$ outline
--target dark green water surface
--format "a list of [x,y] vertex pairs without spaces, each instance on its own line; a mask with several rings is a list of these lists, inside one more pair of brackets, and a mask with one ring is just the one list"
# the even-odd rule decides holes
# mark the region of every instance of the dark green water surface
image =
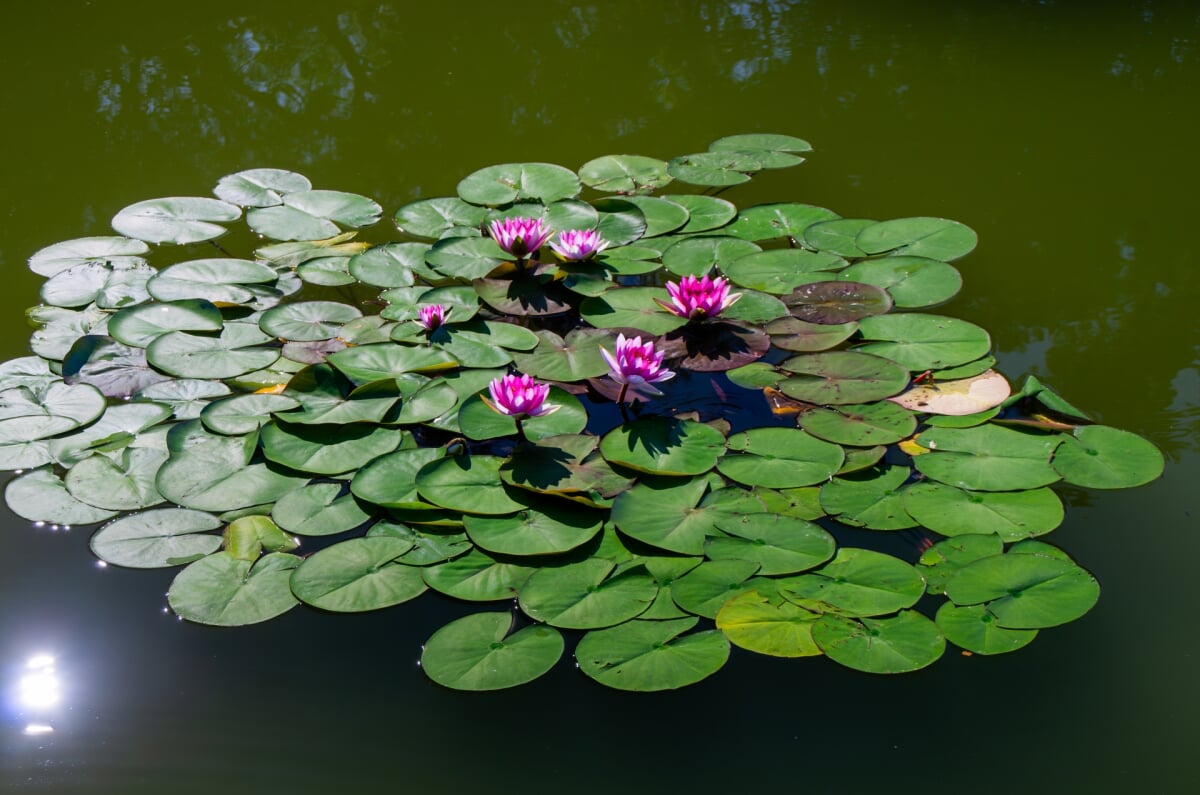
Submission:
[[[1200,700],[1197,485],[1200,480],[1196,185],[1200,185],[1200,7],[1188,2],[1035,3],[646,2],[387,3],[346,0],[185,4],[57,1],[6,5],[0,41],[3,177],[0,181],[0,360],[27,354],[24,308],[36,302],[40,279],[24,269],[29,254],[58,240],[111,233],[107,220],[128,203],[158,196],[207,194],[221,175],[264,165],[304,172],[319,187],[366,193],[391,212],[414,198],[450,195],[461,176],[490,163],[544,160],[574,167],[605,153],[669,157],[703,149],[721,135],[759,131],[800,135],[817,149],[803,167],[765,174],[725,195],[740,206],[776,200],[816,203],[850,217],[947,216],[974,227],[981,245],[961,263],[965,290],[941,311],[987,327],[1010,380],[1033,373],[1101,421],[1150,437],[1169,459],[1163,479],[1126,493],[1064,489],[1068,519],[1051,537],[1101,580],[1104,594],[1091,614],[1006,657],[948,656],[918,674],[873,678],[818,659],[782,661],[738,651],[716,677],[679,692],[637,696],[594,687],[566,661],[538,683],[498,694],[463,695],[434,687],[416,667],[421,641],[465,608],[433,596],[372,615],[330,615],[302,607],[266,625],[224,630],[183,623],[162,612],[173,571],[98,570],[82,530],[51,532],[4,513],[0,523],[0,791],[51,793],[547,793],[1194,792]],[[64,692],[49,735],[28,737],[11,693],[27,657],[41,650],[56,655]]]

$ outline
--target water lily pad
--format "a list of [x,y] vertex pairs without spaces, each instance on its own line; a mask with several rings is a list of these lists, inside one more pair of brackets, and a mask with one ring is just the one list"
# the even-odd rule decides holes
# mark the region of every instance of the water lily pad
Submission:
[[916,526],[918,522],[907,513],[904,506],[902,487],[912,472],[907,467],[892,465],[881,465],[835,478],[821,488],[820,501],[823,509],[846,525],[865,527],[876,530],[897,530]]
[[913,606],[925,591],[925,582],[913,566],[889,555],[865,549],[842,547],[832,561],[816,571],[780,580],[779,587],[782,595],[804,607],[829,612],[833,610],[849,615],[860,616],[884,615]]
[[21,443],[59,435],[88,424],[102,415],[106,407],[105,397],[99,390],[88,384],[69,384],[59,381],[43,386],[17,387],[0,391],[0,443]]
[[844,457],[842,449],[837,445],[822,441],[801,430],[784,428],[758,428],[730,436],[728,440],[728,453],[717,462],[719,472],[743,484],[773,488],[789,488],[805,486],[825,481],[835,473],[842,464]]
[[604,374],[609,369],[600,352],[601,342],[610,343],[612,338],[608,332],[580,328],[569,332],[565,339],[550,331],[542,330],[535,332],[539,340],[537,347],[528,353],[518,353],[513,356],[517,368],[522,372],[538,378],[554,381],[569,382],[578,381]]
[[94,303],[101,308],[114,309],[138,304],[147,300],[146,283],[157,272],[145,263],[128,263],[113,265],[89,262],[58,272],[43,285],[40,294],[43,302],[55,307],[80,307]]
[[739,212],[735,221],[728,226],[724,233],[732,236],[754,241],[760,241],[781,238],[803,239],[806,229],[815,224],[839,218],[838,214],[825,208],[799,203],[779,203],[753,206]]
[[751,561],[759,565],[759,574],[766,576],[797,573],[818,566],[833,557],[837,545],[832,536],[816,524],[793,517],[761,513],[716,519],[716,527],[731,536],[710,538],[705,545],[705,553],[710,560],[734,559]]
[[1010,491],[1039,488],[1062,478],[1051,466],[1050,459],[1061,442],[1061,437],[1010,429],[990,423],[963,429],[937,428],[924,431],[917,442],[935,453],[930,455],[921,455],[914,458],[914,465],[921,473],[934,480],[964,489],[980,491]]
[[474,549],[467,554],[435,565],[424,567],[421,573],[426,583],[434,590],[455,598],[473,602],[512,600],[537,567],[498,560],[480,549]]
[[235,205],[215,199],[196,197],[171,197],[138,202],[122,209],[112,220],[112,228],[123,235],[152,243],[170,243],[179,245],[207,241],[223,235],[228,230],[219,224],[238,220],[242,211]]
[[1101,425],[1077,427],[1072,435],[1063,435],[1063,443],[1056,448],[1051,465],[1069,483],[1090,488],[1110,489],[1135,487],[1152,481],[1161,475],[1164,465],[1162,453],[1150,442],[1136,434]]
[[333,237],[342,231],[341,226],[357,228],[374,224],[379,220],[382,208],[373,200],[357,194],[328,190],[308,190],[284,194],[280,205],[247,210],[246,222],[253,231],[263,236],[282,241],[316,241]]
[[[816,222],[803,229],[803,243],[806,247],[819,251],[829,252],[848,259],[858,259],[868,256],[868,253],[859,248],[855,243],[856,237],[863,229],[876,223],[873,219],[863,219],[836,218],[832,220]],[[865,279],[854,279],[858,281],[870,281]]]
[[498,690],[523,684],[539,677],[551,669],[561,656],[564,648],[562,636],[553,628],[539,625],[529,626],[511,634],[513,617],[509,612],[503,611],[470,615],[451,622],[434,633],[425,644],[421,657],[421,667],[431,679],[441,685],[455,690],[474,691]]
[[263,452],[268,459],[298,471],[316,474],[334,475],[359,469],[370,461],[395,449],[401,441],[401,435],[392,429],[362,424],[344,425],[299,425],[287,423],[273,422],[263,426],[261,437]]
[[564,552],[578,547],[595,537],[601,531],[603,516],[598,512],[541,502],[512,515],[504,516],[465,516],[464,523],[468,535],[477,546],[491,553],[514,555],[543,555]]
[[1001,627],[1012,629],[1036,629],[1057,626],[1077,619],[1090,610],[1099,598],[1099,585],[1091,574],[1069,561],[1035,554],[1010,554],[982,558],[960,568],[946,583],[946,594],[956,604],[962,606],[985,603]]
[[888,291],[899,308],[918,308],[931,306],[949,300],[961,290],[962,278],[958,270],[947,263],[923,257],[898,256],[877,259],[858,263],[846,269],[841,275],[844,279],[871,284]]
[[726,603],[732,598],[755,587],[750,578],[758,571],[757,562],[735,559],[705,561],[672,584],[672,596],[679,606],[690,613],[708,618],[715,618]]
[[901,391],[908,384],[908,371],[888,359],[859,352],[836,351],[791,357],[778,366],[792,375],[778,387],[790,397],[810,403],[822,405],[860,404],[888,397]]
[[222,545],[221,537],[207,532],[221,527],[221,522],[209,513],[178,508],[164,508],[128,515],[107,524],[94,534],[90,541],[91,550],[98,557],[109,564],[133,568],[157,568],[183,564],[215,552]]
[[833,408],[815,408],[799,415],[797,424],[815,437],[843,445],[867,446],[891,444],[911,436],[916,428],[917,421],[912,412],[891,403],[881,402],[877,403],[838,406]]
[[968,254],[976,247],[977,235],[972,229],[958,222],[941,218],[917,217],[882,221],[861,231],[855,241],[859,248],[871,254],[889,252],[895,255],[919,256],[944,261],[952,261]]
[[202,336],[180,331],[171,331],[156,337],[146,349],[146,357],[156,368],[179,377],[209,379],[232,378],[270,365],[279,357],[278,348],[267,346],[272,340],[254,324],[242,322],[230,322],[225,325],[219,336]]
[[[635,329],[654,336],[661,335],[680,327],[687,323],[685,319],[665,311],[656,303],[655,299],[669,303],[671,298],[665,289],[654,287],[628,287],[620,290],[613,290],[601,296],[585,299],[580,306],[581,315],[588,323],[599,328]],[[607,370],[606,366],[594,375],[599,375]]]
[[513,486],[541,493],[558,495],[596,507],[607,507],[615,496],[631,487],[633,480],[615,472],[596,450],[599,441],[595,436],[568,435],[545,438],[533,445],[524,446],[517,450],[499,471],[503,480]]
[[770,336],[772,345],[782,350],[797,352],[818,352],[832,349],[851,337],[857,329],[857,322],[852,322],[831,325],[811,322],[794,317],[782,317],[769,322],[763,329]]
[[655,547],[687,555],[702,555],[707,536],[722,535],[715,524],[718,519],[731,519],[748,513],[761,511],[763,506],[744,492],[742,499],[730,499],[728,494],[705,494],[709,484],[705,478],[695,478],[684,481],[660,478],[648,478],[617,495],[612,507],[612,520],[621,531],[630,537]]
[[782,299],[794,317],[813,323],[835,325],[847,323],[886,313],[892,308],[892,300],[886,291],[872,285],[840,280],[831,280],[800,285]]
[[866,672],[887,674],[908,672],[928,666],[941,657],[945,647],[945,639],[937,625],[916,611],[906,610],[893,617],[878,619],[851,619],[833,615],[825,615],[813,626],[813,639],[829,658],[850,668]]
[[121,264],[125,265],[140,264],[144,262],[143,255],[151,249],[144,241],[125,237],[101,236],[74,239],[54,244],[41,249],[29,258],[28,263],[30,270],[39,275],[49,278],[62,271],[88,263],[115,265]]
[[303,175],[290,171],[271,168],[258,168],[243,171],[222,177],[213,191],[216,196],[224,201],[244,207],[266,207],[282,204],[284,194],[311,190],[311,182]]
[[[587,413],[580,401],[572,395],[554,386],[550,391],[546,403],[560,407],[556,412],[540,417],[528,418],[521,423],[525,437],[532,441],[564,434],[575,434],[581,432],[587,424]],[[464,401],[459,413],[459,425],[464,435],[471,439],[484,440],[512,436],[517,433],[516,422],[513,417],[498,413],[483,403],[482,399],[476,396]]]
[[581,185],[575,173],[561,166],[547,163],[513,163],[486,167],[473,173],[458,183],[457,192],[462,199],[473,204],[496,206],[522,200],[535,200],[546,204],[578,195]]
[[730,150],[723,151],[700,153],[673,158],[668,165],[668,173],[677,180],[691,185],[712,186],[731,186],[749,181],[751,173],[762,169],[762,164],[752,153]]
[[974,360],[987,354],[991,347],[991,338],[985,330],[969,322],[950,317],[910,313],[862,318],[859,329],[863,339],[876,341],[857,346],[856,350],[889,358],[916,372],[954,366]]
[[62,375],[68,384],[83,383],[92,385],[109,397],[127,397],[159,382],[170,380],[169,376],[150,368],[145,350],[122,345],[105,336],[85,335],[74,343],[63,360]]
[[808,283],[812,274],[819,271],[835,271],[845,266],[845,260],[832,254],[796,249],[773,249],[766,251],[748,254],[727,264],[722,270],[730,280],[741,286],[779,295],[791,294],[798,286]]
[[938,542],[922,553],[919,561],[918,570],[926,580],[928,594],[945,594],[945,582],[965,565],[982,558],[1002,554],[1004,547],[1004,543],[1000,536],[992,534],[969,534],[946,539]]
[[152,506],[165,501],[154,486],[157,472],[168,456],[167,451],[151,448],[127,448],[105,455],[94,455],[80,462],[67,472],[64,483],[72,496],[81,501],[99,508],[111,510],[135,510]]
[[635,155],[609,155],[591,160],[579,168],[579,176],[583,183],[599,191],[625,194],[639,192],[651,192],[660,188],[672,181],[672,177],[668,172],[666,162],[653,158]]
[[218,331],[222,328],[223,320],[219,309],[207,300],[185,300],[181,301],[144,304],[123,309],[112,316],[107,325],[107,332],[117,341],[129,346],[145,348],[156,338],[170,331]]
[[457,363],[450,355],[437,348],[404,346],[392,344],[374,344],[354,347],[332,354],[328,361],[356,384],[360,385],[412,372],[421,373],[437,372],[455,367]]
[[296,408],[299,404],[297,400],[283,395],[267,394],[247,394],[228,397],[208,403],[198,416],[207,428],[217,433],[234,435],[252,433],[271,419],[272,413],[286,411]]
[[477,279],[472,283],[481,299],[499,313],[521,317],[543,317],[562,314],[570,310],[575,299],[568,290],[547,275],[516,274],[512,278],[496,279]]
[[415,481],[419,495],[430,502],[445,508],[471,514],[496,515],[516,512],[526,508],[525,504],[514,498],[502,482],[498,471],[504,459],[486,455],[463,455],[437,459],[423,466],[417,473]]
[[5,489],[5,500],[10,510],[28,520],[67,525],[83,525],[101,522],[116,516],[117,512],[92,506],[77,499],[70,494],[62,481],[54,472],[47,468],[34,470],[10,481]]
[[238,558],[227,552],[217,552],[190,564],[176,576],[167,595],[170,607],[177,614],[193,622],[221,626],[238,626],[265,621],[283,614],[299,603],[289,586],[292,569],[300,565],[302,559],[286,553],[271,553],[254,562]]
[[395,561],[412,548],[411,542],[398,538],[383,536],[349,539],[321,550],[309,557],[291,574],[291,591],[301,600],[316,607],[337,612],[358,612],[379,609],[411,600],[427,590],[420,569]]
[[278,273],[266,263],[230,258],[211,258],[178,263],[162,270],[147,283],[147,290],[157,301],[168,302],[201,299],[218,304],[249,304],[256,296],[249,286],[274,283],[278,277]]
[[1007,380],[993,369],[969,378],[937,382],[927,385],[918,386],[888,400],[914,411],[933,414],[959,416],[974,415],[1000,406],[1010,394],[1011,390]]
[[623,196],[624,200],[634,205],[641,211],[646,224],[643,238],[657,237],[679,229],[689,220],[689,213],[687,209],[678,203],[659,197],[641,196]]
[[327,536],[345,532],[361,525],[369,519],[369,515],[350,494],[341,495],[342,485],[337,483],[318,483],[284,494],[272,508],[271,515],[275,522],[286,531],[305,536]]
[[990,655],[1012,652],[1027,645],[1037,636],[1037,630],[1006,629],[999,625],[995,616],[983,605],[960,607],[951,602],[944,602],[935,616],[936,624],[950,642],[975,654]]
[[823,654],[812,638],[812,628],[819,615],[778,597],[770,598],[753,589],[730,598],[716,615],[717,628],[735,645],[757,653],[780,657],[796,658]]
[[611,246],[623,246],[641,238],[646,230],[647,223],[638,205],[621,198],[603,198],[592,202],[598,213],[596,229]]
[[479,227],[487,216],[487,209],[466,202],[456,197],[446,197],[422,200],[405,205],[398,210],[394,217],[395,224],[401,232],[418,237],[437,239],[452,229],[459,228]]
[[652,577],[641,570],[634,569],[614,574],[615,565],[612,561],[596,558],[589,558],[576,563],[539,568],[522,587],[519,597],[521,609],[533,619],[556,627],[572,629],[592,629],[612,626],[629,620],[644,612],[657,595],[657,587]]
[[722,634],[714,630],[683,634],[695,626],[697,618],[683,618],[666,621],[636,621],[608,629],[590,632],[580,640],[575,653],[580,669],[591,678],[606,686],[622,690],[647,692],[677,689],[700,681],[718,671],[728,658],[729,644]]
[[732,322],[710,322],[706,323],[689,323],[663,337],[659,342],[658,349],[680,369],[702,372],[721,372],[741,367],[765,355],[770,350],[770,338],[760,330]]
[[356,307],[333,301],[307,301],[287,304],[267,310],[259,317],[259,326],[264,332],[285,340],[300,341],[326,340],[336,336],[341,326],[363,315]]
[[1045,488],[1011,492],[972,492],[937,483],[915,484],[904,492],[904,508],[924,526],[942,535],[954,537],[965,534],[996,533],[1007,543],[1051,532],[1063,521],[1064,511],[1061,501],[1051,489]]
[[683,207],[689,214],[688,221],[681,227],[675,230],[675,234],[693,234],[717,229],[724,226],[736,217],[738,211],[736,206],[730,202],[716,197],[696,194],[673,194],[660,197]]
[[764,168],[781,168],[796,165],[803,162],[804,158],[794,153],[811,151],[811,145],[806,141],[792,136],[763,133],[730,135],[719,139],[710,144],[710,150],[717,152],[729,150],[751,152],[759,159]]
[[649,417],[618,427],[603,437],[599,450],[610,463],[653,474],[686,476],[704,473],[712,468],[725,450],[725,438],[720,432],[707,425],[698,422],[657,417]]
[[761,251],[761,248],[752,242],[734,237],[718,235],[681,238],[662,252],[662,265],[673,273],[679,275],[703,276],[717,269],[724,271],[728,264],[741,257]]

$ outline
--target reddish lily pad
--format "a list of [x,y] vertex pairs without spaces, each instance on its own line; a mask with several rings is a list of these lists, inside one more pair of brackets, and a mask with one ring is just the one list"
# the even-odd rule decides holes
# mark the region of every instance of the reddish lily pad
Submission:
[[824,281],[800,285],[789,295],[783,298],[784,303],[790,308],[792,316],[812,323],[828,325],[840,325],[875,315],[886,314],[894,303],[886,290],[869,284],[846,281]]

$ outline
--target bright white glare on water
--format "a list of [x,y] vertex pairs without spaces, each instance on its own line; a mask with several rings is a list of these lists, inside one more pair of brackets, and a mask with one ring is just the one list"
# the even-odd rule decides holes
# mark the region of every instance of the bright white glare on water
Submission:
[[53,727],[46,724],[30,723],[24,728],[23,733],[28,736],[35,736],[53,733],[54,731]]
[[23,707],[30,709],[45,709],[57,705],[61,699],[60,684],[55,667],[55,658],[47,654],[35,654],[26,662],[25,671],[18,683],[18,698]]

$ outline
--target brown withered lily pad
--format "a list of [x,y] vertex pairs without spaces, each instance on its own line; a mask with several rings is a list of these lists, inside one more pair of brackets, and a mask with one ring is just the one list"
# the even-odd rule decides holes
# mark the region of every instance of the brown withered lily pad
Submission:
[[812,323],[827,325],[837,325],[888,312],[894,303],[886,290],[869,284],[845,281],[823,281],[799,286],[789,295],[783,297],[783,301],[789,307],[793,317]]

